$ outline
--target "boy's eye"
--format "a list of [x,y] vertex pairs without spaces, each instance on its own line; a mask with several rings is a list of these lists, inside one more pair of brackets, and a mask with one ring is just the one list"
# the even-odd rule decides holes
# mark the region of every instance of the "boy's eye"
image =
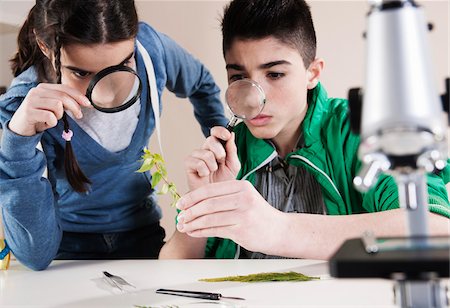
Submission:
[[270,74],[269,72],[267,76],[271,79],[275,79],[273,80],[279,79],[283,77],[284,77],[285,74],[284,73],[272,72]]
[[241,74],[234,74],[236,75],[232,75],[229,77],[229,81],[234,82],[232,81],[240,80],[246,78]]

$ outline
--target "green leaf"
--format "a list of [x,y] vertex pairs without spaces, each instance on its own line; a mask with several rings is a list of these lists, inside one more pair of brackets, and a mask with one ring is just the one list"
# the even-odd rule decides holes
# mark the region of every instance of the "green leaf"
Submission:
[[157,153],[154,153],[153,156],[154,161],[157,163],[164,163],[164,161],[161,155]]
[[166,178],[167,176],[167,172],[165,168],[160,168],[160,171],[163,177]]
[[167,194],[169,187],[169,186],[166,182],[162,187],[160,191],[161,194]]
[[152,179],[151,184],[152,188],[154,188],[155,189],[158,184],[161,180],[162,179],[162,175],[158,172],[156,172],[152,174]]
[[146,158],[143,163],[139,170],[136,171],[142,173],[151,170],[154,166],[154,161],[152,159]]
[[137,172],[145,172],[153,170],[151,185],[154,190],[161,180],[165,182],[158,194],[161,195],[165,194],[170,193],[173,200],[171,206],[175,206],[180,196],[177,192],[175,185],[167,180],[167,171],[163,157],[157,153],[151,153],[151,151],[146,148],[143,149],[143,154],[141,157],[143,161],[141,166]]
[[297,272],[289,271],[291,272],[273,272],[253,274],[242,276],[233,276],[214,278],[199,279],[200,281],[211,282],[236,281],[234,282],[262,282],[285,281],[302,281],[317,280],[321,277],[313,277],[307,276]]
[[170,206],[172,207],[176,207],[177,202],[179,198],[176,199],[174,198],[171,203]]
[[148,167],[143,165],[135,172],[143,173],[149,170],[151,169],[146,168]]
[[170,193],[173,195],[177,195],[179,198],[177,191],[177,190],[175,186],[173,183],[170,183],[168,188]]

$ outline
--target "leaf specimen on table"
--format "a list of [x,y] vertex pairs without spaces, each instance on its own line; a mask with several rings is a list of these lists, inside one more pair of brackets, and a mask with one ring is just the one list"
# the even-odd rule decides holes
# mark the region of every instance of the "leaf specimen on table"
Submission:
[[289,272],[274,272],[260,273],[247,275],[243,275],[214,278],[210,278],[200,279],[200,281],[211,282],[236,281],[234,282],[261,282],[284,281],[304,281],[317,280],[321,277],[312,277],[301,274],[296,272],[291,271]]

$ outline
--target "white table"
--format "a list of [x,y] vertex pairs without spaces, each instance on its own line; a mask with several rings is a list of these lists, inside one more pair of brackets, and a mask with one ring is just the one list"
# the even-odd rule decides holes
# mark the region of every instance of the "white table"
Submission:
[[[327,263],[322,261],[304,260],[118,260],[106,261],[54,261],[45,271],[37,272],[29,270],[15,260],[7,271],[0,271],[0,307],[26,306],[31,307],[133,307],[137,305],[156,307],[169,307],[165,305],[184,307],[302,307],[393,307],[393,281],[378,279],[334,279],[329,276]],[[215,283],[199,282],[198,279],[235,275],[243,275],[272,271],[296,271],[308,275],[321,277],[320,281],[252,283],[220,282]],[[243,297],[246,301],[232,300],[222,300],[222,304],[198,304],[199,300],[154,293],[157,288],[178,289],[217,292],[230,296]],[[102,270],[121,276],[137,287],[130,292],[122,292],[109,286],[102,278]]]

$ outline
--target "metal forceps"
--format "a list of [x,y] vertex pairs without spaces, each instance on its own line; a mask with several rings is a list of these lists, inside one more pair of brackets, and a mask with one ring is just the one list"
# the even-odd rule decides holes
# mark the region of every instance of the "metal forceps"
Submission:
[[244,298],[223,296],[219,293],[204,292],[198,291],[175,290],[172,289],[158,289],[155,293],[181,296],[194,298],[211,300],[230,299],[241,300],[245,300]]
[[134,288],[135,288],[135,286],[127,282],[126,280],[119,276],[108,273],[110,272],[104,271],[103,270],[104,277],[107,282],[114,287],[118,288],[119,290],[124,291],[124,286],[130,286]]

